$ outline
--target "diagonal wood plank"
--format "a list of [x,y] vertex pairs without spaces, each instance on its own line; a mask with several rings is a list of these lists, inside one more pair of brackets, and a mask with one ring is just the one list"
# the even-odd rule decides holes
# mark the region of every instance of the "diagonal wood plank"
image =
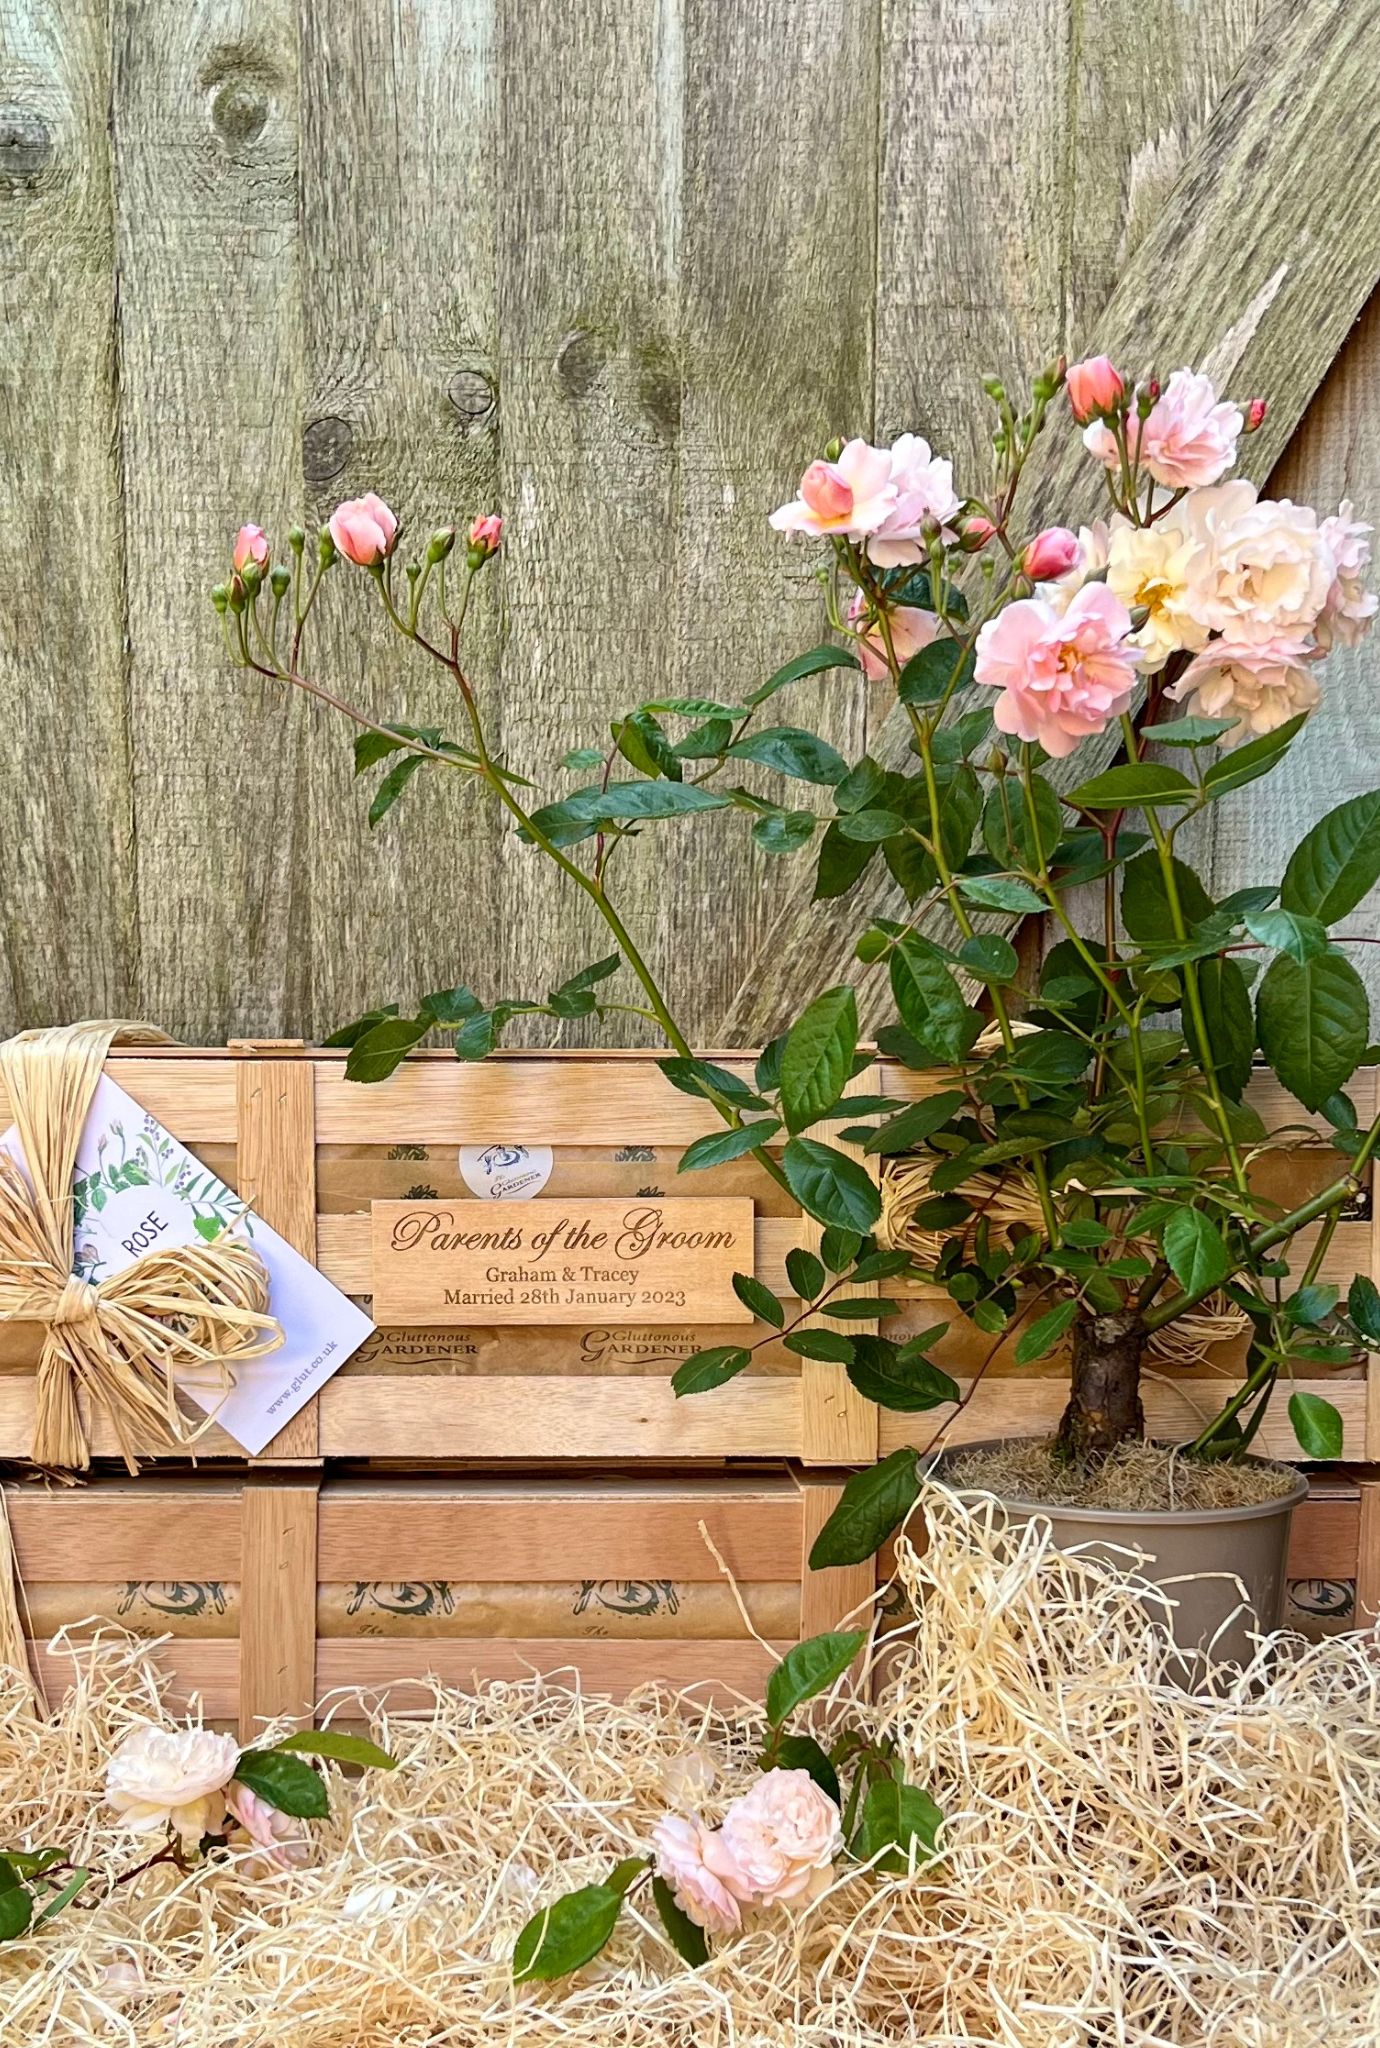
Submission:
[[[1202,363],[1238,393],[1268,392],[1272,410],[1262,431],[1243,444],[1243,473],[1264,481],[1380,275],[1380,207],[1373,196],[1380,167],[1380,104],[1360,87],[1380,69],[1380,0],[1354,0],[1342,11],[1334,0],[1285,0],[1266,17],[1191,152],[1157,222],[1146,232],[1098,320],[1072,337],[1076,349],[1101,348],[1132,366]],[[793,1004],[787,992],[817,988],[849,971],[858,912],[849,900],[813,907],[809,866],[799,864],[792,893],[765,942],[745,965],[739,993],[715,1035],[718,1043],[757,1042],[773,1034]],[[1027,503],[1032,522],[1042,513],[1074,524],[1096,511],[1102,479],[1075,436],[1064,433],[1044,444],[1032,465]],[[895,715],[881,726],[871,751],[890,766],[906,759],[909,728]],[[1116,752],[1116,734],[1084,746],[1062,773],[1085,776]],[[1338,191],[1351,195],[1346,207],[1333,206]]]

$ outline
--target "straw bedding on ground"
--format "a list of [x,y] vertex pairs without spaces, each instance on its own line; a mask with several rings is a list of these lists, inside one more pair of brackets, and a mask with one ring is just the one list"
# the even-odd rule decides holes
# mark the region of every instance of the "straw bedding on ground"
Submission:
[[[924,1556],[902,1545],[900,1570],[920,1618],[880,1646],[878,1699],[852,1713],[898,1743],[910,1777],[930,1787],[950,1816],[943,1862],[908,1879],[852,1872],[798,1920],[774,1913],[691,1974],[641,1914],[574,1984],[513,1990],[507,1965],[516,1932],[535,1906],[641,1848],[675,1789],[712,1768],[706,1818],[749,1781],[761,1717],[754,1705],[719,1714],[653,1691],[616,1705],[534,1681],[465,1696],[439,1690],[430,1720],[374,1724],[402,1768],[333,1787],[334,1820],[314,1824],[320,1859],[310,1870],[257,1876],[232,1857],[188,1874],[157,1870],[0,1952],[0,2038],[8,2042],[310,2048],[496,2048],[871,2048],[903,2042],[1027,2047],[1358,2048],[1380,2036],[1380,1648],[1373,1637],[1266,1645],[1256,1670],[1213,1694],[1184,1690],[1169,1639],[1127,1569],[1055,1553],[1040,1525],[1007,1533],[993,1503],[931,1496]],[[140,1860],[100,1808],[104,1759],[129,1722],[161,1711],[146,1650],[110,1635],[79,1657],[80,1682],[52,1724],[34,1718],[16,1681],[0,1699],[0,1846],[73,1840],[99,1873]]]

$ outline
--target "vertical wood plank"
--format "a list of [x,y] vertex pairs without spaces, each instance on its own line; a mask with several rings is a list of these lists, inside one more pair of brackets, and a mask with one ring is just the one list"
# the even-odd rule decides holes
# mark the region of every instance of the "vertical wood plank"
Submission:
[[225,571],[235,530],[246,517],[283,531],[295,506],[300,416],[296,251],[296,21],[290,0],[150,0],[114,10],[115,66],[112,118],[116,144],[122,427],[127,535],[130,694],[140,914],[137,1012],[193,1042],[277,1027],[290,1009],[301,918],[300,708],[229,666],[206,591]]
[[299,1479],[285,1485],[264,1474],[246,1478],[243,1501],[239,1686],[239,1727],[242,1742],[253,1741],[267,1719],[285,1715],[309,1723],[316,1694],[315,1665],[318,1482]]
[[[306,0],[302,12],[302,212],[306,403],[302,455],[310,513],[319,524],[342,499],[376,490],[405,524],[396,579],[436,527],[495,509],[500,396],[495,327],[494,0],[420,0],[403,8],[385,0]],[[425,769],[387,822],[371,833],[366,809],[379,773],[353,781],[350,731],[329,713],[312,708],[310,765],[312,932],[309,957],[311,1027],[318,1036],[383,1000],[411,1007],[424,993],[465,980],[494,996],[500,912],[497,849],[503,835],[498,807],[466,777]],[[452,679],[387,625],[370,578],[344,563],[334,570],[306,645],[306,671],[327,677],[371,716],[435,724],[457,740],[467,735]],[[482,697],[494,691],[503,556],[479,580],[464,637]]]
[[[853,1386],[843,1365],[831,1361],[801,1359],[801,1439],[803,1463],[837,1465],[874,1460],[879,1449],[879,1410]],[[822,1140],[865,1167],[875,1180],[879,1161],[841,1138],[836,1125],[815,1125],[803,1135]],[[824,1231],[814,1218],[801,1214],[800,1245],[817,1253]],[[875,1078],[866,1071],[847,1083],[844,1095],[866,1093]],[[874,1282],[848,1287],[849,1298],[877,1297],[878,1285]],[[852,1333],[876,1332],[876,1321],[848,1324]]]
[[[1378,786],[1380,754],[1380,641],[1374,632],[1356,648],[1335,647],[1318,672],[1324,700],[1268,782],[1268,801],[1248,788],[1211,806],[1186,837],[1185,856],[1199,869],[1211,893],[1218,899],[1247,884],[1278,883],[1295,844],[1328,809]],[[1380,293],[1370,303],[1316,396],[1267,487],[1268,494],[1314,505],[1325,515],[1344,497],[1354,500],[1356,516],[1380,525]],[[1380,947],[1362,943],[1347,953],[1367,984],[1375,1018],[1380,991]],[[1380,889],[1376,890],[1345,919],[1344,930],[1372,939],[1380,926]],[[1380,1456],[1380,1441],[1367,1455]]]
[[137,955],[131,846],[131,788],[122,642],[122,544],[114,367],[115,303],[113,198],[106,116],[110,85],[105,11],[92,0],[13,0],[0,14],[0,296],[4,309],[4,343],[0,350],[0,482],[7,514],[0,524],[0,691],[5,707],[0,753],[0,841],[4,846],[4,917],[0,951],[0,1030],[133,1011],[132,972]]
[[[550,769],[572,745],[606,742],[609,711],[677,687],[677,517],[681,369],[676,323],[679,218],[681,86],[674,8],[649,0],[608,7],[599,0],[502,0],[497,300],[503,361],[502,498],[507,515],[501,736],[513,766],[551,783]],[[489,944],[490,966],[514,996],[527,996],[609,950],[607,933],[583,899],[554,877],[546,860],[508,834],[503,841],[504,911]],[[610,884],[637,929],[645,929],[650,887],[665,888],[668,842],[658,832],[655,869],[637,862],[633,885],[627,846],[614,859]],[[556,772],[558,790],[579,781]],[[585,1026],[564,1034],[579,1043]]]
[[809,1565],[810,1549],[842,1495],[842,1480],[820,1474],[800,1474],[803,1516],[801,1566],[801,1639],[837,1628],[847,1616],[853,1616],[852,1626],[867,1627],[871,1617],[864,1604],[872,1599],[877,1587],[877,1561],[875,1557],[855,1565],[815,1571]]
[[1356,1625],[1368,1629],[1380,1618],[1380,1479],[1368,1478],[1362,1481],[1360,1489],[1360,1516],[1359,1549],[1356,1585]]
[[[316,1209],[314,1069],[308,1059],[279,1056],[260,1059],[245,1057],[236,1068],[236,1184],[239,1195],[303,1257],[316,1262]],[[319,1447],[317,1399],[313,1399],[294,1415],[260,1455],[263,1462],[316,1457]]]
[[[783,662],[820,637],[819,592],[811,549],[792,549],[766,524],[769,511],[791,495],[802,467],[836,432],[868,434],[871,426],[880,0],[761,0],[739,7],[689,0],[683,11],[683,167],[680,195],[680,299],[678,690],[740,702]],[[712,1043],[737,983],[739,960],[763,939],[799,860],[760,852],[741,818],[713,817],[676,832],[675,889],[665,890],[664,858],[643,885],[669,990],[694,1039]],[[838,671],[784,693],[765,719],[815,730],[850,757],[865,750],[868,685],[854,672]],[[744,781],[790,808],[809,809],[820,792],[773,774],[750,771]],[[829,136],[827,177],[819,175],[822,136]]]

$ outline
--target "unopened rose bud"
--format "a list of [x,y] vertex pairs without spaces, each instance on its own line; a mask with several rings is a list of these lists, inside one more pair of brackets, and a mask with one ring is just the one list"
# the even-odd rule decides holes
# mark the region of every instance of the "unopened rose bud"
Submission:
[[470,567],[476,570],[497,551],[502,539],[503,521],[499,515],[481,515],[474,520],[469,530],[467,560]]
[[1162,389],[1160,382],[1157,378],[1152,377],[1146,381],[1145,390],[1152,402],[1156,402],[1160,398]]
[[1129,608],[1129,613],[1133,631],[1139,631],[1148,621],[1150,617],[1150,607],[1146,605],[1135,605]]
[[399,524],[391,509],[377,494],[371,492],[358,499],[345,501],[336,507],[329,521],[329,533],[336,549],[359,567],[373,568],[383,563],[392,551],[398,536]]
[[1076,420],[1082,424],[1117,409],[1124,397],[1125,387],[1122,377],[1108,357],[1102,354],[1067,367],[1065,380],[1070,406]]
[[300,557],[303,552],[306,537],[303,528],[299,525],[295,525],[289,530],[288,539],[288,544],[294,555]]
[[1021,570],[1033,582],[1051,581],[1072,570],[1079,558],[1079,543],[1077,535],[1067,528],[1055,526],[1044,530],[1027,545],[1021,557]]
[[213,587],[210,593],[210,598],[213,605],[218,614],[224,615],[228,608],[230,596],[229,586],[223,583]]
[[837,462],[842,452],[844,444],[841,438],[835,436],[826,446],[824,453],[825,462],[833,463]]
[[246,560],[239,573],[245,591],[251,599],[256,596],[263,580],[261,570],[254,560]]
[[1268,402],[1262,398],[1256,398],[1249,401],[1246,412],[1244,431],[1250,433],[1257,431],[1264,423],[1268,409]]
[[319,531],[317,547],[319,566],[323,570],[331,566],[336,559],[337,551],[328,525],[323,525]]
[[987,396],[999,404],[1005,397],[1004,384],[994,375],[988,375],[981,378],[981,387]]
[[234,574],[230,580],[228,596],[229,611],[237,615],[244,611],[246,602],[245,587],[242,579],[239,574]]
[[234,569],[242,573],[251,562],[262,572],[267,568],[270,552],[268,540],[262,529],[256,524],[246,523],[239,529],[234,542],[232,557]]
[[432,535],[427,548],[426,558],[427,564],[434,565],[446,559],[454,548],[456,537],[456,530],[454,526],[448,526],[437,530]]
[[991,520],[981,515],[975,515],[962,522],[959,528],[960,544],[965,553],[978,553],[995,535],[997,529]]
[[1158,399],[1159,388],[1152,380],[1151,384],[1140,388],[1136,395],[1136,416],[1141,423],[1148,419]]
[[291,583],[291,573],[284,565],[277,565],[271,571],[269,581],[274,598],[280,601],[288,594]]

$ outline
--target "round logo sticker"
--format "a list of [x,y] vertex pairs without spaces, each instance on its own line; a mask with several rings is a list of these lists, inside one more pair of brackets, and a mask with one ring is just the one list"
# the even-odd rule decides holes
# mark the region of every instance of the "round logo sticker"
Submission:
[[549,1146],[486,1145],[461,1146],[459,1153],[459,1171],[466,1185],[477,1198],[488,1200],[519,1200],[533,1198],[540,1194],[551,1176],[554,1154]]

